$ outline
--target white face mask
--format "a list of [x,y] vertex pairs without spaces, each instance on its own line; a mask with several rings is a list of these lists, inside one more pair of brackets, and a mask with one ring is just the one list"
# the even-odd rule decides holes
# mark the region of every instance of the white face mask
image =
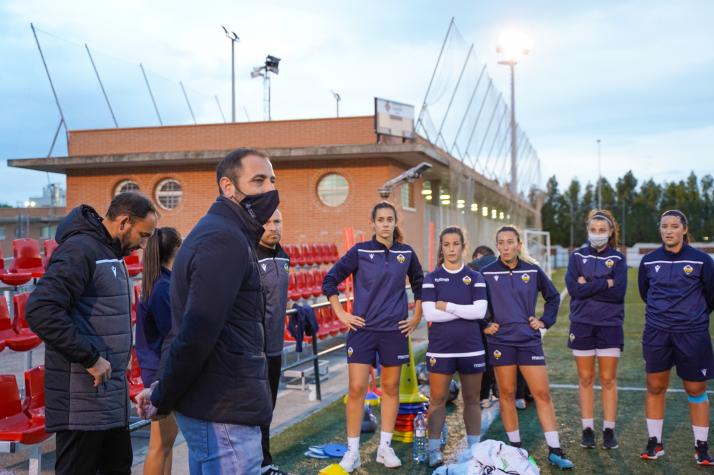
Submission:
[[588,233],[588,239],[591,245],[592,246],[597,249],[602,248],[606,246],[609,240],[609,234],[596,234]]

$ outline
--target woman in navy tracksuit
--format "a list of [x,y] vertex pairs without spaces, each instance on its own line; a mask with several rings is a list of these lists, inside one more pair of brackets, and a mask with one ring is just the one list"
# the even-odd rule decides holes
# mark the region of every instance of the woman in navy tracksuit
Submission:
[[[175,256],[182,242],[181,237],[176,229],[168,227],[158,228],[148,240],[143,257],[142,298],[137,304],[136,351],[144,385],[147,389],[157,380],[162,344],[171,329],[172,323],[169,294],[171,270]],[[149,446],[144,465],[144,475],[161,475],[171,473],[173,445],[178,431],[174,417],[171,415],[165,418],[151,422],[151,428]]]
[[[370,369],[376,362],[377,354],[382,368],[380,384],[382,390],[381,413],[382,431],[376,461],[388,468],[398,468],[401,464],[390,445],[399,405],[399,385],[401,365],[409,361],[407,337],[421,321],[421,292],[423,272],[416,254],[410,246],[401,242],[401,234],[397,226],[397,213],[393,205],[387,202],[380,202],[372,209],[371,218],[375,233],[371,240],[356,244],[337,262],[324,279],[323,290],[339,319],[351,328],[346,341],[347,350],[349,387],[346,409],[346,418],[348,450],[339,464],[349,473],[360,465],[359,439],[364,402]],[[339,301],[337,285],[350,275],[354,277],[354,304],[351,315],[345,311]],[[416,303],[414,316],[408,320],[408,302],[404,284],[408,276]]]
[[665,411],[665,398],[672,366],[676,366],[677,373],[686,391],[695,443],[694,458],[699,465],[714,465],[714,460],[708,453],[709,405],[706,382],[714,372],[714,357],[709,331],[709,315],[714,308],[714,263],[711,257],[689,245],[687,217],[679,210],[670,210],[662,213],[659,228],[663,246],[644,256],[639,267],[638,281],[640,294],[646,305],[645,325],[642,340],[647,377],[646,413],[648,434],[647,448],[640,456],[644,459],[656,459],[663,455],[662,430]]
[[[550,395],[548,378],[541,339],[541,329],[549,328],[555,323],[560,301],[559,293],[545,273],[526,254],[518,229],[513,226],[503,226],[497,232],[496,237],[499,259],[481,270],[487,284],[489,306],[493,320],[484,331],[488,338],[489,360],[494,367],[500,394],[499,399],[502,421],[511,445],[520,447],[521,443],[515,404],[515,397],[518,368],[523,375],[535,400],[537,411],[549,450],[548,461],[562,469],[573,468],[574,464],[567,459],[560,446],[555,413]],[[538,292],[545,298],[544,313],[540,319],[535,317]]]
[[619,447],[614,433],[617,410],[617,365],[624,343],[624,300],[627,287],[627,263],[623,255],[617,251],[619,232],[618,224],[609,210],[590,210],[587,221],[588,243],[571,254],[565,280],[570,297],[570,327],[568,345],[575,357],[578,374],[582,429],[581,448],[595,448],[595,439],[593,415],[594,405],[595,356],[598,361],[600,383],[602,387],[603,427],[603,445],[607,450]]

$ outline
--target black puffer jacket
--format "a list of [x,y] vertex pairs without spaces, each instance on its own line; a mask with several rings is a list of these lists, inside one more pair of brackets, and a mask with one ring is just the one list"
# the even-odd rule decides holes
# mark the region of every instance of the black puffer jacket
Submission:
[[[40,279],[27,304],[27,320],[32,330],[39,335],[46,344],[45,361],[45,387],[46,425],[49,432],[68,430],[95,431],[128,426],[128,395],[125,371],[128,365],[132,340],[131,327],[131,307],[128,275],[118,241],[113,240],[101,223],[102,218],[89,206],[83,205],[71,211],[59,225],[56,235],[59,246],[53,254],[44,276]],[[112,371],[111,379],[97,388],[93,387],[93,378],[86,370],[98,360],[100,355],[111,363]]]
[[173,266],[170,287],[173,324],[171,332],[162,349],[161,372],[158,385],[152,394],[152,402],[158,409],[159,414],[166,414],[175,409],[184,415],[206,421],[254,426],[270,424],[272,414],[272,400],[267,378],[267,361],[264,351],[265,345],[264,322],[265,307],[255,250],[262,228],[238,205],[221,196],[187,236],[178,252]]

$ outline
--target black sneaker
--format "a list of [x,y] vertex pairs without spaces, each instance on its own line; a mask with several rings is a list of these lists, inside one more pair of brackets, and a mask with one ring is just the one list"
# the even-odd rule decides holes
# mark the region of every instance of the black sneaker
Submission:
[[662,443],[658,441],[656,437],[652,437],[648,439],[647,447],[645,452],[641,453],[641,459],[651,460],[655,460],[665,455],[664,447]]
[[617,449],[619,446],[617,439],[615,435],[614,429],[608,428],[603,430],[603,447],[606,449]]
[[697,441],[696,443],[694,457],[698,465],[714,465],[714,459],[708,453],[708,443],[705,441]]
[[289,475],[288,473],[281,470],[277,465],[273,464],[261,468],[261,475]]
[[594,449],[596,445],[595,440],[595,434],[593,429],[588,427],[582,431],[582,435],[580,444],[581,448]]

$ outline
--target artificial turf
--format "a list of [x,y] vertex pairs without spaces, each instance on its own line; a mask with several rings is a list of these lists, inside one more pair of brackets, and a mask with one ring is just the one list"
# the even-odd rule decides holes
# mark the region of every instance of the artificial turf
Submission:
[[[683,393],[669,393],[667,399],[667,413],[663,436],[666,452],[665,458],[655,461],[639,460],[639,453],[645,448],[647,436],[644,415],[644,391],[621,390],[616,432],[621,447],[609,451],[599,448],[592,450],[580,449],[579,442],[581,428],[577,389],[552,389],[552,397],[555,403],[562,446],[576,466],[574,473],[591,474],[678,474],[701,473],[712,469],[695,465],[693,458],[693,439],[688,416],[686,397]],[[344,405],[340,400],[272,439],[273,456],[283,469],[295,474],[317,474],[322,467],[339,460],[317,460],[305,458],[303,454],[309,446],[334,442],[345,442],[344,425]],[[644,306],[637,291],[635,269],[629,271],[629,285],[626,298],[625,347],[620,361],[618,387],[641,388],[645,385],[643,363],[641,355],[641,334],[644,322]],[[578,384],[574,360],[567,346],[569,300],[567,296],[561,304],[558,322],[543,339],[551,384]],[[362,467],[352,473],[356,475],[389,473],[398,474],[430,474],[433,470],[410,461],[412,445],[394,442],[394,448],[404,465],[400,469],[388,470],[373,461],[380,438],[378,433],[361,436]],[[561,473],[557,469],[550,467],[545,460],[547,450],[533,404],[519,414],[520,430],[524,448],[533,454],[544,474]],[[464,435],[460,400],[450,408],[447,418],[449,441],[444,452],[448,463],[464,446]],[[483,438],[506,440],[501,422],[497,419]],[[602,421],[599,392],[596,391],[595,421],[599,447],[602,441],[600,432]],[[554,272],[553,281],[559,289],[563,289],[563,270]],[[672,388],[682,388],[677,377],[673,373]]]

